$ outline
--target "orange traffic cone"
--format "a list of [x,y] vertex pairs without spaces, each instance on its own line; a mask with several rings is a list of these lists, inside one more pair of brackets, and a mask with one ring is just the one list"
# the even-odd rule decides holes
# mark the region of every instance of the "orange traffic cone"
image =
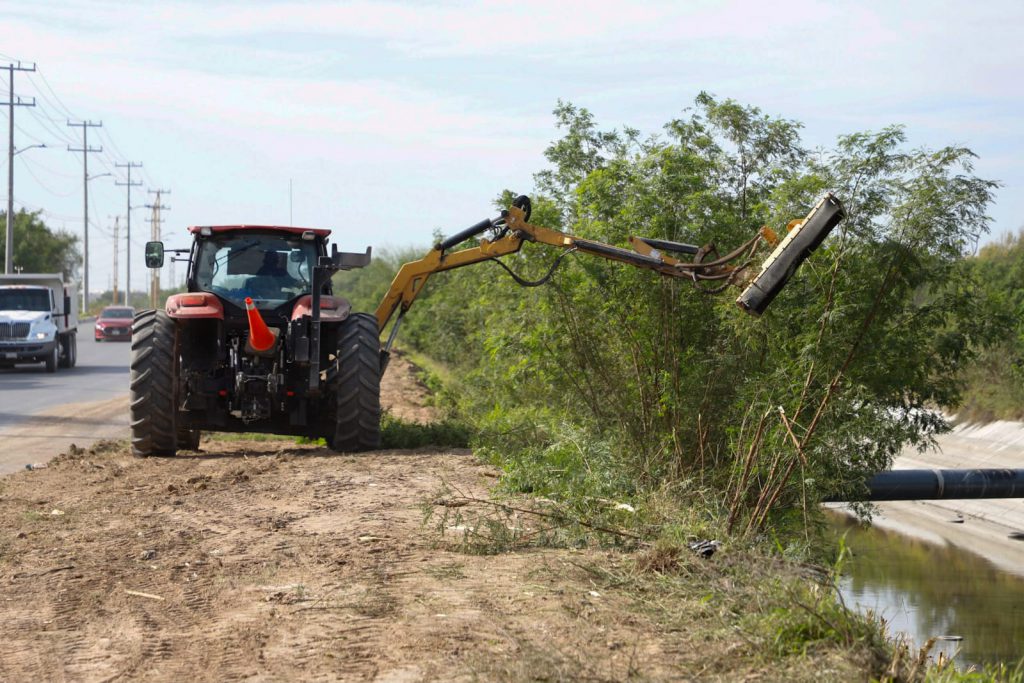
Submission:
[[248,346],[257,353],[263,353],[272,349],[276,343],[277,337],[277,330],[269,328],[264,321],[255,306],[251,297],[246,297],[245,302],[249,322],[250,332]]

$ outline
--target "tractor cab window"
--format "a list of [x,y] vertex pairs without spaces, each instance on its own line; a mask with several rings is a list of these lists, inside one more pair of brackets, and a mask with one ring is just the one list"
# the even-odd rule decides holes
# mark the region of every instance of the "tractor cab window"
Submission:
[[318,255],[315,243],[301,240],[298,235],[235,233],[227,232],[214,235],[201,242],[197,254],[195,269],[196,284],[200,290],[211,292],[240,306],[244,306],[244,299],[251,296],[259,307],[275,307],[298,296],[311,292],[312,272]]

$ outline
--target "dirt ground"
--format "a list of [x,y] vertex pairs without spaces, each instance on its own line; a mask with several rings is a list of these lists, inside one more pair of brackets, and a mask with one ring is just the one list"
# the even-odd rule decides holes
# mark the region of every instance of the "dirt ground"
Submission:
[[[123,443],[102,443],[90,450],[73,449],[42,469],[4,476],[0,488],[0,681],[453,680],[566,680],[681,679],[699,673],[690,667],[700,653],[683,652],[679,634],[665,633],[626,608],[630,598],[594,588],[586,563],[618,561],[601,551],[539,550],[512,554],[470,555],[441,539],[433,524],[424,525],[424,512],[445,482],[484,497],[496,474],[467,452],[386,451],[349,457],[286,441],[215,441],[173,458],[133,459]],[[384,397],[398,415],[428,420],[431,412],[409,367],[401,361],[390,369]]]
[[[684,563],[697,588],[689,593],[648,592],[629,580],[632,556],[598,549],[532,549],[472,554],[459,542],[471,518],[447,490],[487,500],[498,473],[466,450],[393,450],[346,456],[290,439],[246,439],[216,435],[196,451],[169,458],[135,459],[124,441],[104,441],[85,449],[73,447],[43,467],[0,477],[0,683],[27,681],[505,681],[852,680],[864,677],[863,668],[841,652],[766,662],[751,641],[771,636],[743,630],[732,608],[709,599],[735,590],[729,573],[718,571],[718,562],[743,562],[722,551],[712,564],[693,555]],[[394,359],[382,388],[383,401],[397,417],[426,423],[435,418],[428,391],[405,358]],[[61,433],[68,427],[57,419],[35,427]],[[664,619],[666,599],[675,618]],[[757,585],[749,599],[760,601]],[[724,620],[710,616],[725,609]]]

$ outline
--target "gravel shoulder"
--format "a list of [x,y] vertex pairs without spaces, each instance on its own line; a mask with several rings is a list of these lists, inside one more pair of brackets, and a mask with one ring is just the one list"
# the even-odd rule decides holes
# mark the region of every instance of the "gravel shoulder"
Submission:
[[52,458],[64,452],[72,445],[79,447],[88,447],[100,440],[109,439],[127,439],[129,433],[128,416],[128,396],[124,395],[106,400],[66,404],[47,409],[22,420],[16,425],[0,430],[0,475],[24,469],[26,465],[46,463]]

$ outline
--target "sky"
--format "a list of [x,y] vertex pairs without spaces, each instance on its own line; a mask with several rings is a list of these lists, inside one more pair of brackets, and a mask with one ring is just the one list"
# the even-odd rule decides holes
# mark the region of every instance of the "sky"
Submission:
[[[83,235],[82,154],[65,151],[82,145],[81,129],[66,126],[68,119],[103,122],[89,131],[89,144],[104,148],[89,158],[90,234],[90,290],[105,291],[113,278],[113,217],[120,215],[120,287],[125,287],[127,190],[121,162],[143,163],[133,173],[131,246],[133,289],[146,287],[141,247],[149,237],[151,190],[166,189],[163,235],[168,247],[186,246],[188,225],[250,223],[329,227],[342,250],[428,245],[435,229],[449,234],[493,213],[492,201],[503,189],[531,193],[533,174],[547,166],[543,151],[558,135],[551,112],[560,98],[589,109],[602,128],[631,126],[651,135],[682,113],[702,90],[760,108],[767,114],[801,121],[805,145],[829,147],[839,135],[902,124],[911,146],[967,145],[977,153],[976,174],[1002,183],[991,211],[994,237],[1024,227],[1024,2],[978,2],[777,2],[516,0],[512,2],[286,1],[0,1],[0,67],[20,60],[38,71],[14,73],[14,94],[38,105],[15,108],[15,208],[42,209],[48,225]],[[0,101],[7,101],[8,71],[0,68]],[[0,169],[5,206],[7,162]],[[3,107],[0,121],[6,133],[9,115]]]

